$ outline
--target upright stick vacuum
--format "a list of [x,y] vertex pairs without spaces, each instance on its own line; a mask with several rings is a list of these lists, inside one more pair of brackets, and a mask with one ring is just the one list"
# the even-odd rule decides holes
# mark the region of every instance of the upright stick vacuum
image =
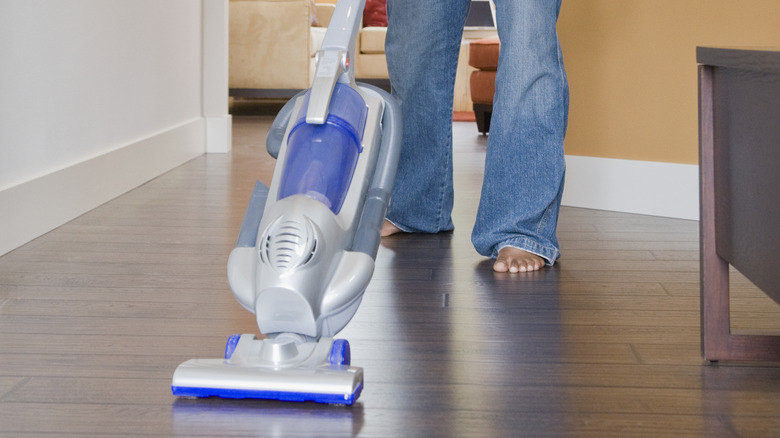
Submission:
[[355,45],[365,0],[339,0],[317,58],[317,67],[312,87],[288,102],[275,119],[267,139],[267,150],[278,159],[269,189],[257,182],[235,246],[228,260],[228,281],[238,303],[255,314],[262,337],[246,334],[229,336],[223,359],[191,359],[178,366],[172,378],[172,394],[183,397],[255,398],[353,405],[363,389],[363,369],[350,365],[350,349],[347,340],[333,338],[353,318],[372,275],[383,222],[395,176],[401,141],[400,109],[394,99],[382,89],[355,83],[353,64]]

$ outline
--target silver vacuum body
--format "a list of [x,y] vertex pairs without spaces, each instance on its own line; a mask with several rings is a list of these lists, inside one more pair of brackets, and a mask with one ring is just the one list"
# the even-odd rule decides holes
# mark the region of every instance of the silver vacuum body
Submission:
[[[325,177],[319,174],[317,167],[323,165],[320,161],[304,158],[304,170],[298,175],[285,175],[293,161],[289,145],[291,137],[295,139],[294,129],[301,129],[300,120],[290,123],[279,153],[276,167],[257,234],[257,239],[253,247],[237,247],[231,252],[228,264],[228,279],[235,297],[244,308],[256,314],[259,330],[266,334],[292,332],[312,338],[332,337],[346,325],[357,310],[363,293],[373,273],[374,259],[368,254],[351,249],[376,164],[379,149],[380,123],[384,107],[383,98],[368,90],[348,88],[359,95],[367,106],[361,147],[346,192],[340,195],[343,203],[336,213],[326,190],[316,190],[328,184]],[[279,199],[284,193],[285,178],[295,178],[299,186],[292,192],[301,192]],[[292,113],[301,115],[305,97],[300,97]]]

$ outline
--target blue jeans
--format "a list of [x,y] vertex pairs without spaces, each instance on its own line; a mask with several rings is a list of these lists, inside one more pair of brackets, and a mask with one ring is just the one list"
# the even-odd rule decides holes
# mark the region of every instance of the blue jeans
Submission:
[[[539,255],[551,266],[560,255],[556,232],[565,171],[563,143],[568,118],[568,86],[556,29],[561,0],[495,0],[498,32],[501,44],[482,191],[472,241],[477,252],[485,256],[495,258],[502,247],[511,246]],[[451,216],[453,205],[452,120],[454,85],[461,38],[470,0],[388,0],[388,26],[386,53],[393,92],[401,104],[403,120],[403,147],[391,205],[387,214],[388,220],[405,232],[435,233],[454,229]]]

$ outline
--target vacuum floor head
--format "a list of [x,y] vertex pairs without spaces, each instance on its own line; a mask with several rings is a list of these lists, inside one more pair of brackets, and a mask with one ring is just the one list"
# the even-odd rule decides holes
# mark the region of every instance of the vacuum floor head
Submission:
[[323,338],[315,342],[302,341],[290,337],[258,340],[254,335],[232,335],[228,341],[224,359],[192,359],[179,365],[174,374],[172,384],[172,394],[181,397],[207,397],[269,399],[288,401],[312,401],[322,403],[352,405],[359,396],[363,386],[363,368],[350,366],[349,344],[344,340],[334,340],[330,338]]

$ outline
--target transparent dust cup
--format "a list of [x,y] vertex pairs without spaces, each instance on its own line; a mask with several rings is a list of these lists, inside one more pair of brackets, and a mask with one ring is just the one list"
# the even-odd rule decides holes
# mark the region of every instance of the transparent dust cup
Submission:
[[278,195],[278,199],[300,194],[317,200],[328,206],[334,214],[339,214],[351,182],[362,147],[361,143],[366,121],[367,107],[365,102],[357,91],[347,85],[338,83],[333,92],[326,122],[320,125],[306,123],[306,115],[310,91],[305,95],[303,104],[288,138],[283,174]]

